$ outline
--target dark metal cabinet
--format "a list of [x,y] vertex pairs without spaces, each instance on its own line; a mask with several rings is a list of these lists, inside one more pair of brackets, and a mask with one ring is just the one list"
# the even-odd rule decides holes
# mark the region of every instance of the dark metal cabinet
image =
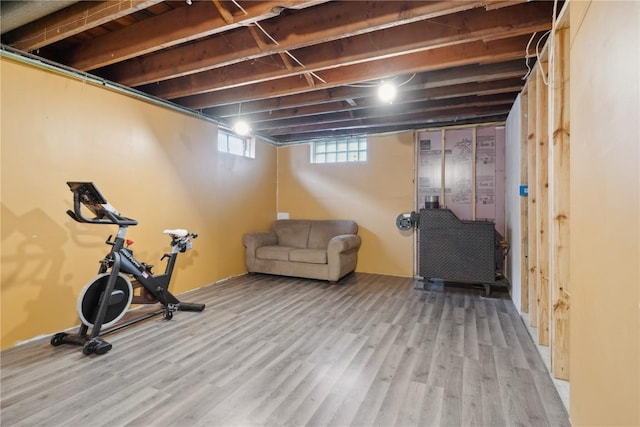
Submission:
[[419,226],[419,273],[426,281],[435,278],[447,281],[477,283],[484,285],[487,295],[490,291],[490,286],[496,282],[496,234],[493,222],[460,220],[450,209],[420,209]]

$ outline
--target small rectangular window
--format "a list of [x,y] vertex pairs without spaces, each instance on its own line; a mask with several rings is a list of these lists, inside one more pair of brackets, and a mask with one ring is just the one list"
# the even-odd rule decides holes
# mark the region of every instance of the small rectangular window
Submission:
[[218,132],[218,151],[232,154],[251,158],[255,158],[255,139],[248,137],[241,137],[232,133],[220,130]]
[[352,137],[312,142],[311,159],[311,163],[326,163],[349,162],[362,162],[367,160],[367,143],[366,136],[361,136],[357,137]]

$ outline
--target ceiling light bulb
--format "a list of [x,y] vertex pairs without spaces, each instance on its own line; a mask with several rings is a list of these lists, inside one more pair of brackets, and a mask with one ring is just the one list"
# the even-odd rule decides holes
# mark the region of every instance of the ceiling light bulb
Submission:
[[378,89],[378,96],[380,100],[387,103],[391,103],[395,99],[397,92],[397,90],[394,84],[387,82],[382,82]]
[[241,136],[245,136],[249,134],[251,130],[251,129],[248,123],[242,120],[239,121],[234,124],[234,130],[237,134]]

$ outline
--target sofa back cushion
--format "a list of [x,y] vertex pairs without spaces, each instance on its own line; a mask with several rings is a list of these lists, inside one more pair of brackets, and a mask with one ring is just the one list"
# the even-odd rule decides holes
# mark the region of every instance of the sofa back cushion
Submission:
[[357,234],[358,230],[358,224],[351,220],[323,220],[319,221],[312,221],[308,239],[308,248],[313,249],[327,249],[330,240],[335,236],[347,234]]
[[278,238],[278,245],[299,248],[307,248],[311,223],[309,220],[276,220],[273,225],[273,230],[276,234]]

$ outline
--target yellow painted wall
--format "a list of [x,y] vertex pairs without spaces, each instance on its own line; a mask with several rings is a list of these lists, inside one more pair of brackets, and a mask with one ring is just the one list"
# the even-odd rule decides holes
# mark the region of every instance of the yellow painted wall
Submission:
[[276,215],[276,147],[263,143],[257,143],[255,160],[217,152],[217,125],[65,76],[3,57],[0,62],[1,84],[1,347],[8,348],[23,340],[59,331],[77,324],[76,299],[82,288],[96,273],[99,261],[109,248],[103,243],[109,234],[115,234],[117,227],[76,223],[64,213],[72,207],[72,194],[64,182],[71,180],[94,181],[105,197],[125,215],[137,219],[140,225],[130,228],[127,237],[135,241],[133,247],[138,259],[155,265],[155,271],[162,272],[165,265],[158,260],[169,248],[169,238],[161,233],[165,228],[186,228],[201,234],[194,242],[194,249],[178,257],[171,288],[176,294],[245,272],[241,235],[246,231],[267,228]]
[[414,194],[415,190],[415,140],[412,132],[398,134],[374,136],[368,138],[367,162],[328,164],[310,164],[310,144],[303,144],[278,148],[278,212],[289,212],[291,218],[302,218],[321,219],[333,218],[354,219],[359,225],[359,233],[363,241],[356,271],[406,277],[412,277],[414,258],[413,251],[414,241],[413,232],[400,232],[395,225],[396,216],[402,212],[412,212],[415,208]]
[[570,50],[571,136],[571,259],[570,264],[571,286],[571,331],[570,415],[573,426],[640,426],[640,108],[640,1],[570,1],[571,46]]

